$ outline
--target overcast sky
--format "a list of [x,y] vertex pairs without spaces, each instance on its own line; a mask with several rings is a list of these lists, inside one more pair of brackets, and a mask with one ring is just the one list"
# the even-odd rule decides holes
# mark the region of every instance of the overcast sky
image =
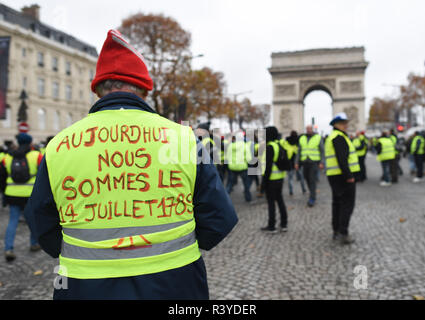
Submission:
[[[100,51],[108,30],[119,26],[123,18],[137,12],[152,13],[162,13],[176,19],[184,29],[192,34],[192,51],[194,55],[203,54],[202,58],[194,59],[194,68],[206,66],[224,73],[229,93],[253,91],[247,95],[253,103],[272,103],[272,86],[271,77],[267,70],[271,66],[271,52],[301,50],[315,48],[364,46],[366,59],[370,64],[367,70],[365,87],[367,109],[375,96],[395,95],[396,89],[390,85],[399,85],[405,83],[409,72],[425,74],[425,0],[419,0],[245,0],[113,0],[74,0],[70,1],[48,0],[0,0],[4,4],[18,10],[23,6],[38,3],[41,7],[41,20],[46,23],[93,45]],[[309,110],[315,109],[330,114],[329,99],[324,94],[316,93],[309,99],[306,118],[310,119],[313,114]]]

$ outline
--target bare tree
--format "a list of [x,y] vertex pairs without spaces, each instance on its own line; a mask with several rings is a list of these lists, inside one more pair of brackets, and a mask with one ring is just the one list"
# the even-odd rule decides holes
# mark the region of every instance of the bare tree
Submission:
[[137,13],[123,20],[119,30],[135,47],[144,57],[148,66],[154,85],[151,97],[153,105],[158,113],[166,117],[170,117],[174,112],[173,108],[174,104],[163,103],[163,99],[168,96],[179,72],[190,68],[191,53],[189,48],[191,43],[191,34],[183,29],[175,19],[159,14],[149,14]]

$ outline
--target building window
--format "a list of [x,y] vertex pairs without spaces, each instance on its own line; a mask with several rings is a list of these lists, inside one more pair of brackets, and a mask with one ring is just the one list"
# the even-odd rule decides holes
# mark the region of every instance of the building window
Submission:
[[66,118],[66,126],[68,127],[72,125],[72,115],[71,113],[67,113]]
[[10,105],[6,105],[5,115],[5,119],[1,121],[3,125],[4,128],[11,128],[11,110],[9,106]]
[[40,97],[44,97],[45,95],[45,80],[41,78],[39,78],[38,81],[38,94]]
[[52,70],[54,71],[58,71],[58,59],[57,57],[53,57],[52,60]]
[[66,65],[66,73],[67,75],[71,75],[71,62],[68,62],[67,60]]
[[60,115],[59,111],[55,111],[54,115],[53,128],[55,131],[59,131],[60,129]]
[[22,54],[22,57],[26,57],[26,48],[22,48],[22,52],[21,50]]
[[44,67],[44,54],[42,52],[38,52],[37,57],[38,66],[43,67]]
[[38,109],[38,119],[39,129],[41,130],[45,130],[46,128],[46,111],[43,109]]
[[27,78],[25,75],[22,80],[22,86],[25,91],[27,88]]
[[70,85],[66,85],[65,90],[65,97],[67,101],[71,101],[72,99],[72,86]]
[[55,81],[52,84],[52,97],[55,99],[59,99],[59,83]]

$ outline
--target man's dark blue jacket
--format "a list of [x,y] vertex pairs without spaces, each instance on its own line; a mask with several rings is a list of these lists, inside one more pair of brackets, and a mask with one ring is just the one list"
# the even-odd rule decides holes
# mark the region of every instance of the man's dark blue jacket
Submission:
[[[208,299],[207,274],[202,256],[196,261],[183,267],[162,272],[131,277],[99,279],[79,279],[67,278],[67,289],[54,289],[54,299],[177,299]],[[193,199],[196,228],[195,232],[200,249],[209,250],[216,246],[231,231],[238,221],[233,205],[225,190],[215,167],[210,161],[198,161],[194,195]],[[59,215],[52,193],[45,159],[42,159],[32,194],[24,213],[31,218],[40,244],[45,252],[56,259],[61,252],[62,236]],[[121,92],[115,92],[107,95],[101,99],[91,108],[90,113],[99,112],[103,110],[126,109],[138,109],[150,112],[155,112],[140,98],[134,94]],[[204,149],[200,149],[199,156],[209,157]]]

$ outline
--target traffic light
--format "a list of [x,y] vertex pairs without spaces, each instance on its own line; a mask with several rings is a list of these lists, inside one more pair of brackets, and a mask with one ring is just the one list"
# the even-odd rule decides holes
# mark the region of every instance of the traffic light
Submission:
[[403,125],[399,125],[398,124],[397,129],[399,132],[403,132],[405,128],[404,127]]

